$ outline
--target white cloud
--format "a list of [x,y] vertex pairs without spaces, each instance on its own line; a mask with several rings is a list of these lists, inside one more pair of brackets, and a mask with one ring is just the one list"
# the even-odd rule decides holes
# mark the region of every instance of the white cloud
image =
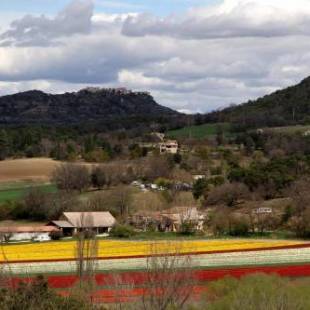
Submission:
[[93,12],[93,4],[91,0],[78,0],[72,2],[54,18],[49,18],[43,15],[37,16],[27,15],[12,22],[9,29],[0,35],[0,43],[2,40],[2,45],[13,45],[32,46],[36,45],[41,46],[49,45],[54,40],[61,37],[67,37],[76,34],[83,33],[88,34],[91,30],[91,19]]
[[116,9],[125,9],[134,11],[142,9],[143,7],[139,5],[135,4],[127,3],[123,1],[109,0],[95,0],[95,4],[98,6],[107,9],[105,8]]
[[206,9],[193,9],[184,16],[169,16],[165,18],[158,18],[154,16],[146,14],[141,14],[135,17],[129,17],[125,23],[123,29],[123,34],[130,36],[156,35],[169,36],[186,39],[200,39],[221,38],[244,37],[271,37],[295,35],[310,35],[310,2],[306,0],[287,1],[269,0],[226,0],[222,4]]
[[[182,16],[172,16],[170,20],[133,13],[123,14],[113,14],[93,13],[91,1],[75,1],[55,17],[29,17],[18,18],[9,31],[3,31],[1,36],[9,40],[9,46],[0,46],[0,94],[8,93],[35,88],[53,92],[74,91],[87,85],[104,86],[123,86],[134,89],[151,91],[156,100],[160,103],[182,111],[204,112],[232,103],[240,103],[295,83],[310,74],[310,43],[307,26],[310,15],[309,0],[282,1],[274,0],[240,0],[238,1],[225,1],[220,5],[204,8],[194,8]],[[133,28],[124,29],[132,25],[132,21],[140,23],[141,33],[132,33]],[[65,20],[69,22],[68,28],[61,28]],[[29,26],[34,36],[28,37]],[[206,24],[212,30],[208,33],[205,29]],[[77,16],[82,16],[82,23],[78,22]],[[127,32],[131,32],[131,36],[123,34]],[[280,21],[284,21],[281,29]]]

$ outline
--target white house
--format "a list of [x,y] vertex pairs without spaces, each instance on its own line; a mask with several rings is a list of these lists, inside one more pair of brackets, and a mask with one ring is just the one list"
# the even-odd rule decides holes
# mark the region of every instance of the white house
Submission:
[[53,232],[59,231],[60,230],[56,227],[52,226],[38,226],[32,227],[22,226],[24,227],[18,226],[11,226],[7,227],[0,227],[0,237],[1,241],[24,241],[28,240],[28,241],[32,240],[37,241],[46,241],[51,240],[50,235]]
[[178,153],[178,142],[175,140],[168,140],[159,144],[160,152],[162,154],[167,153],[174,154]]
[[253,209],[253,213],[258,214],[269,214],[273,213],[273,209],[268,207],[262,207],[258,208],[254,210]]

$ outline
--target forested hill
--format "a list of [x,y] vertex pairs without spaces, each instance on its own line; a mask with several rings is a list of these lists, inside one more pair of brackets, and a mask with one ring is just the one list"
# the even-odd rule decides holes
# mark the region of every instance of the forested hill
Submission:
[[177,122],[182,118],[182,114],[156,103],[152,96],[146,92],[132,92],[125,89],[113,89],[87,88],[76,92],[61,94],[48,94],[41,91],[34,90],[0,97],[0,124],[2,127],[6,125],[50,125],[55,126],[59,125],[64,126],[82,124],[98,124],[109,129],[128,128],[136,127],[140,124],[163,123],[172,123]]
[[253,101],[248,102],[237,106],[233,106],[222,110],[210,113],[205,116],[205,121],[218,122],[231,122],[237,124],[242,127],[254,127],[279,126],[308,123],[310,122],[310,76],[297,85],[280,90]]

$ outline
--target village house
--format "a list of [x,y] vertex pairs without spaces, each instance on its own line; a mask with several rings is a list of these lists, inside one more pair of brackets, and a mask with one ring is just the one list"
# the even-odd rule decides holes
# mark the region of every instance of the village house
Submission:
[[93,231],[97,234],[105,234],[109,233],[112,228],[116,223],[116,219],[112,215],[110,212],[64,212],[60,219],[55,221],[50,222],[48,225],[51,225],[62,231],[64,236],[71,236],[81,231],[85,230],[89,230]]
[[143,212],[138,212],[130,216],[129,220],[129,224],[136,228],[137,230],[146,231],[149,229],[160,230],[160,225],[162,221],[162,218],[160,212],[156,211],[145,211]]
[[1,242],[16,241],[47,241],[51,240],[50,234],[53,232],[56,232],[60,230],[57,227],[53,226],[33,226],[35,227],[27,226],[10,226],[6,227],[0,227],[0,236]]
[[168,219],[168,221],[172,224],[168,227],[168,231],[172,231],[175,232],[180,231],[182,224],[186,223],[190,223],[194,226],[194,230],[199,231],[203,230],[204,219],[205,219],[204,215],[199,213],[198,209],[195,207],[175,207],[170,209],[162,211],[161,214],[164,218]]
[[268,207],[260,207],[255,209],[254,208],[253,213],[258,214],[272,214],[273,212],[272,208]]
[[178,142],[175,140],[167,140],[167,141],[160,143],[159,144],[160,153],[163,154],[167,153],[172,154],[177,154],[178,152]]
[[150,228],[154,229],[158,231],[167,232],[178,232],[182,228],[182,224],[191,222],[190,223],[194,225],[194,230],[200,231],[203,230],[203,226],[205,218],[205,216],[199,212],[196,207],[175,207],[170,209],[159,211],[140,212],[133,215],[130,219],[130,224],[137,228],[137,229],[145,231]]

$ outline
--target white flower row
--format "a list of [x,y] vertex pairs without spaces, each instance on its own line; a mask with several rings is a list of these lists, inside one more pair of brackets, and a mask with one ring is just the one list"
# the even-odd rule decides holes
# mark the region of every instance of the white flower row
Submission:
[[[241,252],[223,253],[209,254],[193,255],[191,259],[193,267],[204,267],[202,268],[215,267],[244,266],[256,266],[280,264],[310,263],[310,248],[299,248],[295,249],[283,249],[275,250],[253,251]],[[15,263],[4,265],[4,269],[9,270],[14,274],[27,274],[50,273],[61,273],[66,272],[70,273],[76,271],[76,262],[72,261],[54,262],[49,262]],[[124,258],[120,259],[97,260],[97,269],[101,271],[116,270],[130,270],[145,269],[147,264],[147,258]],[[183,259],[181,255],[180,260]]]

